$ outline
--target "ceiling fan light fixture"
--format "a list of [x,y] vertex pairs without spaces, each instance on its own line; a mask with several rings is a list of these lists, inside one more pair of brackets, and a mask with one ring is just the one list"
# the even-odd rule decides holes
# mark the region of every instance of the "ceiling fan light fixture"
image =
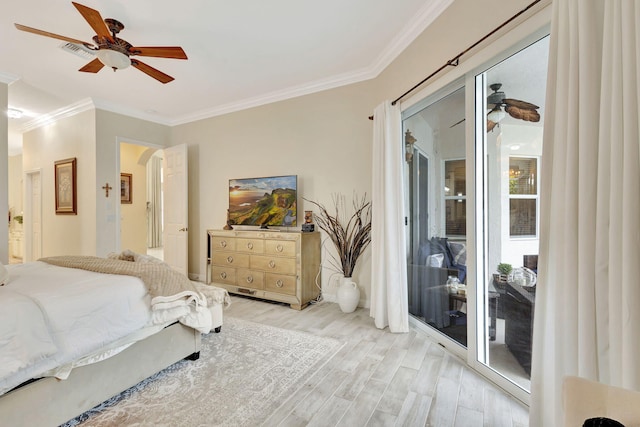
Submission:
[[114,70],[126,68],[131,65],[131,61],[128,56],[120,52],[114,50],[106,49],[101,49],[96,52],[96,55],[98,58],[104,65],[114,69]]
[[506,114],[502,109],[500,106],[496,106],[488,113],[487,118],[492,121],[496,123],[498,123],[503,120],[506,116]]

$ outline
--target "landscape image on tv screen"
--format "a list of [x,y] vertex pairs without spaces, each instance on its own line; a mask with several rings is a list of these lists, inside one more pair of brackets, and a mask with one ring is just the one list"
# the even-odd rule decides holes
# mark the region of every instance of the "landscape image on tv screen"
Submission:
[[272,226],[296,226],[297,220],[297,175],[284,176],[238,179],[230,179],[229,184],[229,223],[236,225],[254,225],[263,227]]

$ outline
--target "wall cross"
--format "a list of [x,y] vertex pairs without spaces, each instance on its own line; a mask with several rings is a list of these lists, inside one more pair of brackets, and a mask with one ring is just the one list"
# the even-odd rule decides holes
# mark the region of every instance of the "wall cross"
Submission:
[[108,199],[109,196],[109,190],[113,189],[111,188],[113,187],[109,186],[108,182],[101,188],[105,190],[105,194]]

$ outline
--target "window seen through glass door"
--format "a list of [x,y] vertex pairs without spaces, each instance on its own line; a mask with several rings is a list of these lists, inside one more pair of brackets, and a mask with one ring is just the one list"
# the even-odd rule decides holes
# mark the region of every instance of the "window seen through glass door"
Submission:
[[537,229],[538,187],[537,182],[538,179],[537,158],[509,157],[509,164],[510,230],[510,236],[515,237],[534,237],[538,236]]
[[466,160],[447,160],[445,164],[444,194],[445,198],[445,228],[447,237],[466,237]]

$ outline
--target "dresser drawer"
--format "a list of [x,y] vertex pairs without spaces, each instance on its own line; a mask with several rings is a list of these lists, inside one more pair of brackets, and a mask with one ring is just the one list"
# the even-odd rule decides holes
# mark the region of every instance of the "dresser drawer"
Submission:
[[246,269],[237,269],[237,285],[241,287],[247,287],[260,290],[264,289],[264,279],[265,273],[258,271]]
[[231,238],[224,236],[211,236],[210,246],[213,251],[217,250],[234,251],[236,250],[236,238]]
[[212,266],[212,270],[211,277],[214,282],[217,282],[234,285],[236,284],[236,268],[221,267],[217,266]]
[[212,265],[235,267],[240,268],[249,268],[249,254],[240,253],[236,252],[214,252],[212,256]]
[[265,254],[281,256],[295,257],[296,253],[296,241],[276,240],[265,240]]
[[236,240],[236,250],[240,252],[254,253],[259,254],[264,254],[264,240],[260,239],[238,238]]
[[267,273],[265,275],[265,289],[268,291],[287,294],[292,295],[296,294],[297,281],[295,276],[282,275]]
[[296,275],[296,258],[289,258],[269,256],[261,256],[255,255],[251,257],[250,268],[273,273],[287,274]]

